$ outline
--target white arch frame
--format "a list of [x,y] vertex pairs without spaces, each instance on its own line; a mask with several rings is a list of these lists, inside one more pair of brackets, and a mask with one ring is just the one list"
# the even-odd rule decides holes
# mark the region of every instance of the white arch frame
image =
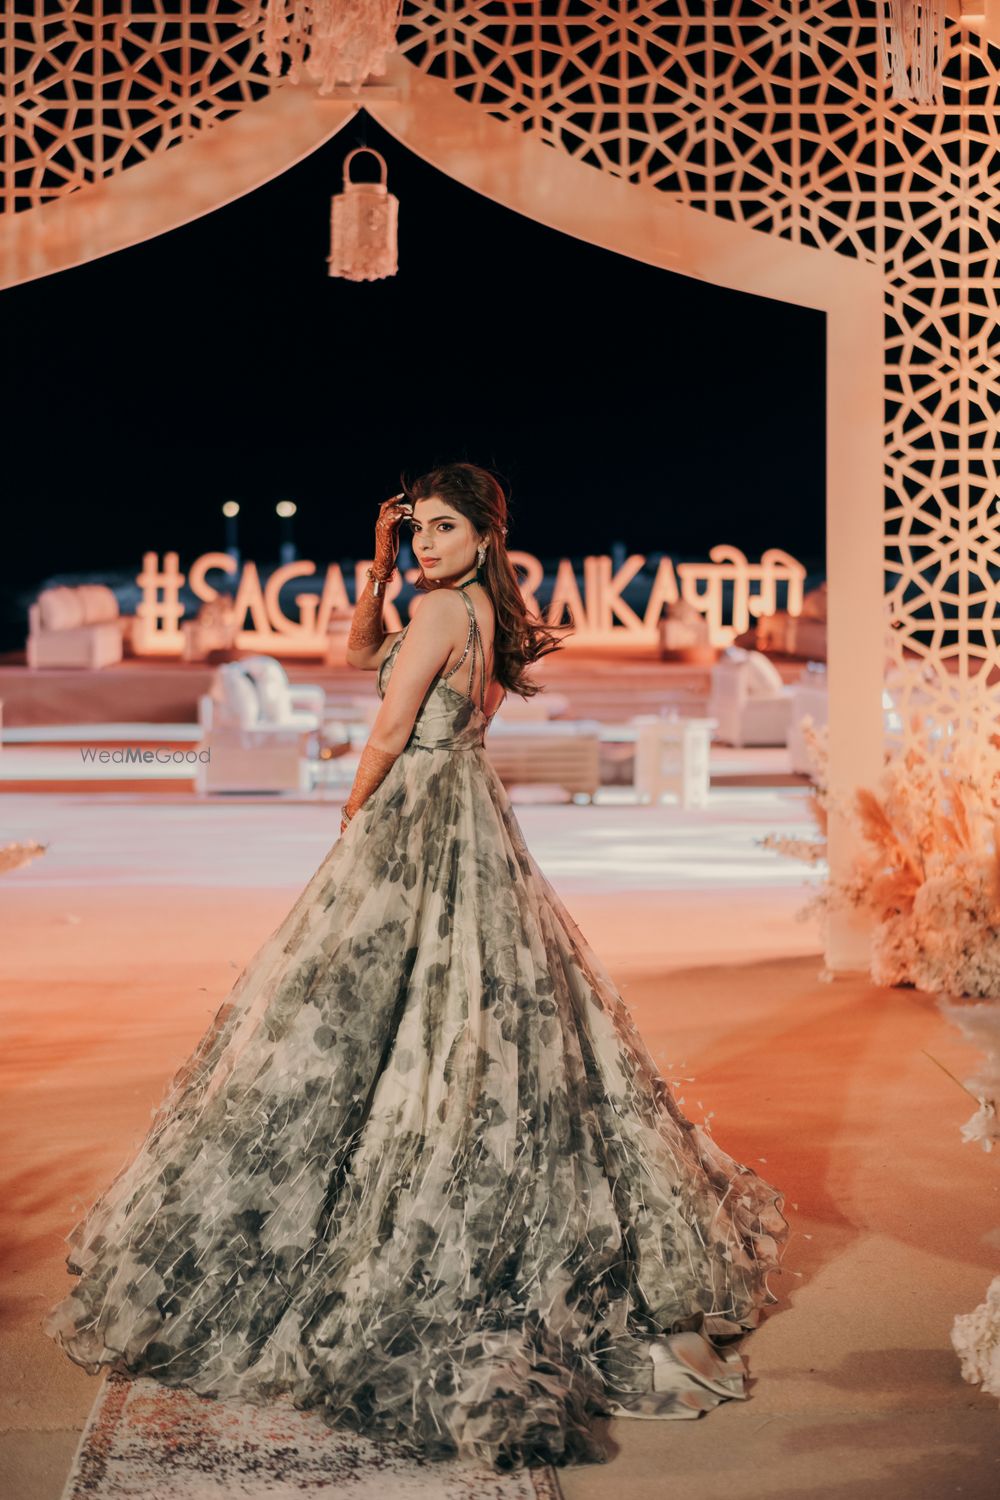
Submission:
[[[27,214],[8,216],[0,234],[0,285],[13,285],[130,246],[219,208],[281,174],[337,134],[362,106],[409,149],[456,181],[531,219],[617,253],[726,288],[817,309],[827,316],[827,571],[829,583],[830,778],[830,866],[835,878],[848,869],[857,838],[838,804],[879,775],[883,754],[882,701],[885,629],[883,590],[882,274],[876,266],[827,250],[808,248],[681,206],[655,191],[594,170],[461,100],[448,85],[393,56],[385,81],[354,96],[322,99],[307,87],[282,87],[236,117],[142,165]],[[834,912],[828,925],[825,961],[834,971],[862,967],[867,961],[867,929],[852,913]]]

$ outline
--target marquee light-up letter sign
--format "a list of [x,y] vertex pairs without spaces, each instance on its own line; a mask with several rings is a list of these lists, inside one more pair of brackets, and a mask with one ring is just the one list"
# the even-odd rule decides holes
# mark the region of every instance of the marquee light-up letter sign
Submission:
[[[543,566],[533,554],[511,550],[510,559],[523,573],[521,590],[527,609],[555,628],[567,627],[566,645],[656,645],[661,610],[684,600],[707,618],[711,643],[722,648],[749,629],[751,619],[773,614],[779,605],[778,588],[785,586],[783,606],[791,616],[801,613],[805,568],[779,548],[765,551],[759,563],[751,563],[736,547],[718,546],[711,550],[708,562],[675,564],[665,555],[658,564],[641,618],[623,598],[623,592],[644,566],[645,555],[631,554],[615,573],[609,555],[584,558],[582,595],[571,560],[560,559],[551,596],[543,614],[534,593],[545,578]],[[281,608],[280,593],[293,580],[315,576],[316,564],[302,560],[277,567],[262,585],[255,562],[246,562],[240,571],[232,606],[238,626],[235,648],[281,656],[326,657],[332,620],[349,622],[353,608],[339,563],[328,565],[321,592],[296,594],[297,619],[290,618]],[[133,633],[133,648],[137,655],[180,656],[183,647],[181,590],[185,582],[176,551],[165,554],[162,570],[157,553],[146,552],[137,580],[142,590]],[[237,562],[226,553],[212,552],[199,556],[191,565],[188,582],[197,599],[208,603],[221,597],[206,575],[214,571],[235,577]],[[388,631],[401,630],[403,622],[394,603],[404,584],[398,573],[387,587],[384,617]],[[355,598],[364,589],[369,560],[354,565]],[[421,572],[415,567],[406,571],[405,580],[412,584]],[[731,592],[725,620],[727,584]],[[419,607],[419,594],[409,608]]]

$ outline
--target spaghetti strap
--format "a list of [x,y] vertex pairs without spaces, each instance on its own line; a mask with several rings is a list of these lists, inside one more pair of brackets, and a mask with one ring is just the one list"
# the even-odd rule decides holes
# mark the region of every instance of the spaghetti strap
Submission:
[[452,676],[463,663],[471,645],[472,655],[466,696],[471,698],[475,674],[477,646],[481,665],[480,684],[480,710],[485,716],[485,655],[474,606],[467,595],[461,590],[461,595],[466,605],[469,615],[469,631],[462,655],[449,672],[443,675],[442,680],[446,680]]

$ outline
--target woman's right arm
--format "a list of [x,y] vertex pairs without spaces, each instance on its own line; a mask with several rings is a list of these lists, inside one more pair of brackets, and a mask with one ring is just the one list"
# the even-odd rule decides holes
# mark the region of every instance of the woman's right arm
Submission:
[[400,503],[401,495],[382,504],[376,524],[375,554],[370,575],[355,605],[346,651],[347,665],[363,670],[376,670],[390,649],[399,632],[386,633],[382,619],[382,609],[386,584],[392,575],[398,550],[398,527],[403,518],[411,513],[409,502]]
[[386,633],[382,620],[383,588],[376,597],[372,591],[374,582],[369,578],[361,595],[355,605],[346,650],[346,661],[349,666],[362,670],[377,670],[399,632]]

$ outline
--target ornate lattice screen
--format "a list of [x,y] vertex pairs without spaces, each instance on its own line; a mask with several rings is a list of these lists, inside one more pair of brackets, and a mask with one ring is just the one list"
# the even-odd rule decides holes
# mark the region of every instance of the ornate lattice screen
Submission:
[[[399,44],[409,65],[445,80],[468,103],[595,167],[765,234],[866,259],[883,270],[885,297],[885,548],[892,649],[903,676],[902,705],[965,727],[990,721],[988,683],[1000,664],[994,624],[1000,563],[994,442],[1000,398],[997,362],[996,293],[1000,158],[997,153],[998,54],[975,36],[948,26],[945,103],[935,108],[890,104],[878,79],[874,4],[864,0],[577,0],[406,0]],[[239,30],[240,0],[187,4],[91,4],[85,21],[68,8],[19,0],[4,8],[9,101],[2,208],[33,209],[96,178],[123,169],[246,106],[268,88],[256,47]]]
[[72,0],[5,0],[0,10],[0,39],[3,43],[5,110],[0,120],[3,142],[3,177],[0,183],[0,212],[29,210],[135,165],[232,115],[269,91],[258,41],[239,26],[240,0],[136,0],[87,0],[79,5]]

